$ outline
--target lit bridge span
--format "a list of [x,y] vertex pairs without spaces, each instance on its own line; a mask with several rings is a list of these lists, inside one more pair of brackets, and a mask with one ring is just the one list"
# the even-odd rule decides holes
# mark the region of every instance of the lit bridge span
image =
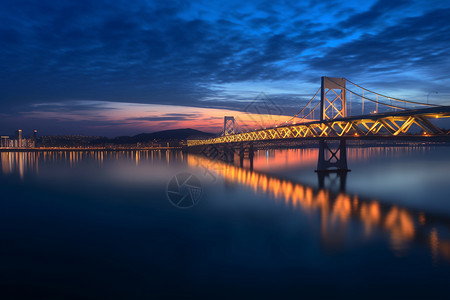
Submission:
[[305,122],[300,124],[285,125],[252,131],[220,136],[215,138],[204,140],[189,140],[187,145],[191,146],[226,143],[259,141],[293,139],[310,138],[322,138],[320,139],[340,138],[375,139],[380,139],[405,136],[417,137],[419,135],[410,131],[414,124],[423,130],[423,136],[449,135],[449,133],[444,131],[432,123],[433,119],[450,117],[450,107],[445,106],[441,107],[405,111],[394,113],[382,113],[318,121]]
[[[187,142],[188,147],[228,145],[232,148],[241,147],[240,155],[242,160],[244,150],[242,144],[251,144],[253,152],[253,142],[260,142],[271,141],[282,145],[290,140],[319,140],[320,146],[318,171],[347,170],[345,139],[390,139],[409,138],[419,140],[434,137],[450,138],[450,132],[440,128],[434,123],[439,119],[450,117],[450,107],[426,103],[405,100],[387,96],[367,89],[344,78],[321,77],[321,86],[302,110],[282,123],[260,129],[250,130],[238,130],[233,117],[225,117],[223,131],[220,136],[208,139],[192,139]],[[327,140],[337,140],[341,140],[338,149],[334,150],[327,144]],[[361,106],[361,114],[355,114],[351,116],[347,113],[355,110],[355,105],[358,110]],[[318,110],[320,115],[320,119],[314,119],[314,114]],[[320,101],[314,101],[320,92]],[[350,107],[354,96],[354,109]]]

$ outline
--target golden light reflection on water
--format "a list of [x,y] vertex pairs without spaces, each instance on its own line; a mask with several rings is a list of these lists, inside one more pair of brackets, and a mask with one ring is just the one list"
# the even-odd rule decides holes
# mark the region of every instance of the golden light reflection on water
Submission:
[[384,227],[389,231],[391,240],[391,245],[397,254],[403,254],[407,250],[408,246],[408,242],[414,238],[415,232],[414,224],[413,219],[410,213],[403,209],[400,209],[395,206],[385,215]]
[[[435,246],[441,243],[435,230],[427,233],[426,228],[418,228],[427,224],[424,212],[416,213],[394,205],[383,205],[375,200],[362,200],[355,195],[350,195],[342,192],[333,193],[325,189],[317,189],[287,180],[274,177],[261,173],[242,168],[219,161],[214,161],[198,156],[188,156],[188,165],[192,167],[206,166],[227,181],[250,187],[256,193],[269,194],[277,203],[281,203],[294,210],[299,209],[307,214],[320,213],[320,231],[325,245],[334,247],[344,242],[345,235],[348,230],[348,225],[351,220],[359,220],[364,226],[363,239],[370,239],[375,233],[377,229],[388,233],[390,247],[397,256],[406,255],[412,241],[423,242],[423,235],[428,234],[431,240],[429,244],[432,258],[441,256],[449,261],[450,255],[450,240],[445,242],[447,247]],[[416,233],[420,229],[420,234]]]
[[[360,216],[362,221],[364,225],[365,233],[366,236],[370,236],[373,230],[380,224],[381,216],[380,210],[380,206],[378,202],[367,203],[363,202],[360,207]],[[356,204],[354,208],[354,209],[358,210],[358,205]]]
[[[288,180],[277,178],[260,172],[256,172],[218,161],[214,161],[198,156],[187,156],[188,167],[205,166],[222,177],[227,181],[249,187],[256,193],[268,194],[278,203],[295,210],[300,210],[308,214],[320,214],[320,232],[325,245],[335,246],[342,242],[348,232],[350,220],[359,220],[363,226],[363,233],[361,238],[369,239],[381,230],[387,232],[391,248],[395,254],[401,256],[406,255],[412,242],[425,243],[429,248],[432,261],[436,263],[440,258],[450,262],[450,238],[433,225],[444,223],[448,229],[450,222],[441,218],[437,220],[433,215],[417,212],[401,207],[382,204],[375,200],[360,199],[357,195],[350,195],[342,192],[333,193],[325,189],[317,189]],[[17,174],[22,180],[27,173],[38,174],[40,166],[44,164],[62,163],[71,168],[77,167],[82,161],[96,162],[100,167],[106,159],[117,161],[130,160],[138,166],[144,162],[162,162],[168,165],[185,159],[186,155],[181,152],[159,151],[59,151],[25,152],[0,152],[1,171],[4,176]],[[303,159],[298,154],[290,155],[290,159]],[[309,161],[311,156],[307,155],[304,161]]]
[[78,166],[81,162],[85,161],[94,162],[99,165],[102,165],[106,159],[116,161],[133,161],[137,167],[142,161],[153,162],[165,162],[168,166],[171,160],[178,161],[184,156],[181,151],[148,150],[122,151],[88,151],[37,151],[23,152],[9,151],[0,152],[0,161],[2,174],[18,174],[22,180],[26,174],[29,173],[37,174],[39,171],[39,164],[56,163],[62,163],[71,168]]
[[433,228],[430,234],[430,244],[433,262],[433,263],[437,263],[438,259],[439,249],[439,242],[437,230],[436,228]]
[[[288,166],[291,167],[296,166],[300,167],[311,166],[316,166],[319,151],[318,148],[303,148],[299,149],[290,149],[276,150],[272,149],[266,150],[259,150],[257,155],[255,155],[253,163],[255,169],[262,170],[278,170]],[[361,162],[380,157],[391,159],[416,154],[421,152],[424,153],[430,150],[429,146],[418,145],[402,146],[389,146],[353,147],[348,145],[347,150],[347,159],[350,161],[357,161]]]
[[317,148],[307,148],[303,149],[276,150],[261,150],[259,154],[254,157],[254,166],[260,170],[265,170],[263,169],[269,168],[272,170],[279,169],[283,168],[287,166],[311,166],[317,164],[318,150]]
[[19,175],[21,179],[23,179],[26,171],[31,171],[34,173],[39,173],[39,162],[36,158],[35,153],[29,152],[0,152],[1,160],[1,166],[2,174],[10,174],[16,171]]
[[360,147],[347,147],[347,158],[351,160],[358,161],[366,161],[372,158],[384,157],[385,158],[391,158],[402,157],[421,152],[424,153],[430,151],[431,147],[422,145],[411,145],[407,146],[382,146]]

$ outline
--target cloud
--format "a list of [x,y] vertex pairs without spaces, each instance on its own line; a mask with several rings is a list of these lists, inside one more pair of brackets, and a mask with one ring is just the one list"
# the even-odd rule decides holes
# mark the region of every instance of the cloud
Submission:
[[[88,113],[100,104],[89,103],[83,107],[73,104],[75,100],[162,104],[242,110],[261,92],[267,93],[285,112],[293,112],[313,95],[320,81],[320,76],[348,77],[358,83],[369,83],[371,89],[401,93],[406,90],[414,99],[435,89],[443,100],[449,92],[450,80],[446,72],[450,62],[446,54],[449,45],[449,4],[444,1],[430,0],[406,1],[402,0],[354,1],[241,1],[230,0],[220,4],[209,1],[157,1],[137,0],[131,5],[127,0],[67,1],[2,0],[0,7],[0,110],[9,115],[25,110],[29,104],[58,102],[69,104],[62,107],[34,107],[35,111],[77,110]],[[177,122],[176,115],[165,115],[166,121]]]
[[127,120],[134,121],[150,121],[154,122],[165,121],[177,121],[194,120],[194,119],[202,116],[201,114],[189,113],[168,113],[156,116],[136,117],[132,118],[128,118]]
[[[271,80],[284,79],[292,73],[277,62],[302,53],[308,46],[307,40],[289,32],[263,32],[258,30],[263,22],[267,28],[278,27],[284,21],[281,15],[249,18],[249,28],[243,28],[241,20],[235,19],[232,15],[230,20],[219,18],[215,20],[203,19],[188,15],[185,19],[179,16],[181,11],[190,9],[188,3],[171,1],[157,2],[147,6],[147,1],[137,1],[136,5],[130,6],[122,1],[102,5],[102,0],[85,5],[77,1],[63,1],[59,4],[39,3],[23,1],[19,3],[7,2],[0,27],[4,33],[2,55],[0,59],[1,73],[8,79],[3,82],[4,98],[8,100],[31,101],[89,99],[122,101],[126,99],[151,103],[196,104],[200,98],[214,96],[215,91],[210,88],[211,84],[253,80]],[[297,26],[297,30],[306,30]]]
[[339,27],[347,29],[352,28],[367,28],[379,22],[384,23],[382,18],[387,18],[389,14],[395,14],[395,10],[398,10],[410,4],[412,1],[404,0],[377,0],[368,11],[363,12],[351,15],[349,18],[339,23],[338,26]]
[[[389,84],[389,77],[399,76],[395,80],[415,79],[415,85],[412,81],[410,86],[415,89],[419,86],[428,85],[433,81],[441,78],[447,78],[446,69],[441,67],[450,65],[450,59],[447,54],[448,41],[445,37],[450,29],[450,23],[445,16],[450,15],[450,9],[438,9],[417,17],[410,17],[405,19],[399,24],[387,28],[376,34],[364,34],[358,40],[353,40],[331,49],[321,57],[311,58],[308,62],[309,67],[318,70],[330,70],[339,77],[345,76],[351,78],[365,78],[365,80],[378,80],[385,77],[385,83]],[[442,85],[441,90],[448,90]]]

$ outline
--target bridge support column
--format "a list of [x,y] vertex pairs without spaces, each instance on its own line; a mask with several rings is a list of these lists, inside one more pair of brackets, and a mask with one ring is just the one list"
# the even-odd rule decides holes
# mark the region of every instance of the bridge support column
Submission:
[[346,172],[350,171],[347,166],[346,143],[345,139],[341,139],[339,143],[339,147],[336,149],[332,149],[326,140],[319,140],[319,154],[317,168],[316,172]]
[[240,167],[243,167],[243,163],[245,155],[245,151],[244,144],[242,143],[240,144],[239,153],[240,163]]
[[245,152],[248,151],[248,156],[250,164],[250,170],[253,170],[253,166],[254,150],[253,141],[246,145],[248,145],[248,147],[246,147],[245,143],[241,143],[239,149],[240,167],[243,167],[243,163],[245,158]]
[[223,144],[221,148],[223,149],[221,149],[222,159],[223,161],[229,163],[234,163],[234,158],[235,150],[232,145],[227,144]]
[[254,147],[253,142],[250,143],[249,152],[250,168],[251,171],[253,171],[253,167],[254,151]]

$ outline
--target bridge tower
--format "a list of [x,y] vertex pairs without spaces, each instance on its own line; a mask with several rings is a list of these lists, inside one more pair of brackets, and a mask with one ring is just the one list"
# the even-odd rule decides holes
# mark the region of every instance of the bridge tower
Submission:
[[339,78],[327,77],[323,76],[321,79],[321,100],[320,121],[324,121],[337,118],[343,118],[347,116],[346,93],[345,87],[346,87],[346,78]]
[[236,133],[235,126],[235,120],[233,116],[225,116],[224,119],[224,125],[223,134],[224,136],[229,135],[235,134]]
[[[323,76],[321,79],[321,100],[320,121],[325,121],[337,118],[343,118],[347,117],[346,92],[346,78],[341,78],[327,77]],[[350,171],[347,166],[346,143],[345,139],[340,139],[338,149],[333,149],[329,143],[325,139],[319,141],[319,153],[317,169],[316,171],[319,173],[319,183],[323,181],[324,176],[323,173],[336,172],[346,172]]]

